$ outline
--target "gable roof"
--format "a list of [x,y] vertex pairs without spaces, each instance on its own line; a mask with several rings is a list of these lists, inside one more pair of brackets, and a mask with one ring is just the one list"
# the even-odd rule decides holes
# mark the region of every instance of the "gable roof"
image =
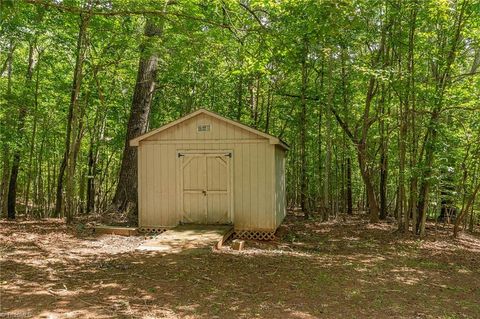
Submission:
[[236,121],[231,120],[211,111],[201,108],[178,119],[162,126],[161,127],[146,133],[130,140],[130,146],[138,146],[139,142],[151,136],[166,130],[172,127],[196,116],[201,114],[205,114],[247,131],[265,138],[269,140],[270,144],[277,144],[286,150],[290,149],[288,145],[280,139],[276,137],[245,125]]

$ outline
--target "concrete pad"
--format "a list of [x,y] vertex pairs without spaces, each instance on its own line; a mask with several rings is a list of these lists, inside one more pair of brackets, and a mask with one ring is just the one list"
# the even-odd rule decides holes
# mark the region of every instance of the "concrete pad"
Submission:
[[158,251],[162,252],[175,253],[190,249],[210,247],[217,245],[218,242],[223,240],[225,235],[231,231],[232,226],[218,225],[180,225],[172,229],[166,231],[154,238],[145,242],[136,249],[141,250]]

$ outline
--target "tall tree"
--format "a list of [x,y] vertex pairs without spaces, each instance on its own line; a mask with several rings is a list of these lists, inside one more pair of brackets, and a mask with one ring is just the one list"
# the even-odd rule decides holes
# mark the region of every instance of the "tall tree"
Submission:
[[135,148],[130,146],[130,140],[146,132],[148,125],[149,116],[153,97],[156,85],[156,79],[159,61],[159,55],[158,48],[154,47],[156,46],[163,33],[163,21],[148,17],[145,24],[144,33],[145,38],[140,47],[140,58],[138,66],[137,78],[134,91],[128,123],[126,136],[118,182],[111,206],[112,209],[118,212],[128,211],[129,218],[134,218],[137,213],[137,153]]
[[[76,59],[72,83],[70,101],[68,110],[66,131],[65,138],[65,147],[59,170],[57,181],[55,207],[55,215],[60,216],[62,212],[63,202],[63,198],[64,178],[67,167],[71,150],[72,142],[72,128],[75,124],[74,119],[77,115],[74,113],[77,111],[82,82],[83,71],[83,67],[86,56],[87,48],[87,30],[91,15],[87,13],[82,12],[79,17],[79,25],[76,49]],[[91,4],[87,4],[87,8],[92,9]],[[71,166],[76,164],[74,162],[70,162]]]
[[28,63],[24,87],[25,87],[24,98],[20,103],[19,111],[17,121],[16,135],[17,135],[13,159],[10,176],[8,191],[8,206],[7,211],[9,219],[15,219],[16,215],[17,183],[17,179],[20,166],[21,154],[21,149],[23,142],[23,131],[30,102],[30,99],[27,98],[33,93],[28,91],[32,86],[32,80],[37,59],[35,56],[36,44],[36,40],[32,39],[29,44]]
[[465,11],[468,5],[468,1],[464,0],[459,6],[458,12],[454,18],[453,27],[453,33],[450,38],[445,39],[446,33],[439,35],[440,41],[449,43],[445,52],[440,52],[441,56],[433,65],[432,70],[435,87],[435,97],[433,101],[433,106],[424,138],[423,147],[423,158],[421,162],[422,168],[421,184],[420,188],[417,208],[418,212],[416,233],[422,236],[425,236],[425,228],[427,216],[427,209],[430,192],[431,182],[435,153],[435,145],[437,142],[438,129],[440,118],[444,105],[445,93],[451,82],[451,75],[453,66],[457,56],[462,39],[461,34],[465,24]]
[[[7,210],[8,185],[10,173],[10,150],[6,139],[2,141],[3,169],[1,184],[0,197],[0,212],[6,212]],[[4,100],[8,103],[12,100],[12,69],[14,53],[16,46],[12,38],[10,41],[7,56],[1,74],[3,74],[6,70],[7,74],[7,81]],[[7,127],[7,119],[3,119],[2,124],[3,127]]]

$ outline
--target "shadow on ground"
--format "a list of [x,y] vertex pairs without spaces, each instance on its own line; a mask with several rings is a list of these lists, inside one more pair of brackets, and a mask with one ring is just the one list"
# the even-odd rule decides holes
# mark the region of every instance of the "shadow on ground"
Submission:
[[290,217],[281,231],[281,240],[269,243],[247,242],[247,250],[241,253],[230,250],[214,251],[210,247],[186,249],[178,253],[167,253],[135,251],[145,239],[141,237],[122,237],[109,235],[97,237],[79,235],[56,220],[33,222],[2,222],[0,231],[1,255],[1,315],[7,314],[27,317],[114,318],[393,318],[480,318],[480,239],[465,235],[456,242],[440,231],[425,241],[395,233],[390,224],[368,225],[361,217],[357,216],[344,222],[319,223],[314,220],[307,222]]

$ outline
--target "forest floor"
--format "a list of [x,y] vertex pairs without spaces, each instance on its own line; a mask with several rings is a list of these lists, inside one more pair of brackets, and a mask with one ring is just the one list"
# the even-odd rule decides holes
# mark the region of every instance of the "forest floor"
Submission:
[[0,222],[0,318],[258,318],[480,318],[480,236],[464,234],[457,240],[451,239],[449,230],[429,225],[429,237],[424,240],[396,233],[393,224],[383,223],[370,226],[363,217],[358,215],[333,222],[321,223],[315,220],[306,222],[299,217],[289,216],[280,230],[278,240],[266,243],[247,242],[245,251],[239,252],[226,248],[216,251],[209,247],[187,250],[177,253],[148,252],[135,250],[146,238],[141,236],[123,237],[112,235],[93,236],[80,226],[68,227],[59,220]]

